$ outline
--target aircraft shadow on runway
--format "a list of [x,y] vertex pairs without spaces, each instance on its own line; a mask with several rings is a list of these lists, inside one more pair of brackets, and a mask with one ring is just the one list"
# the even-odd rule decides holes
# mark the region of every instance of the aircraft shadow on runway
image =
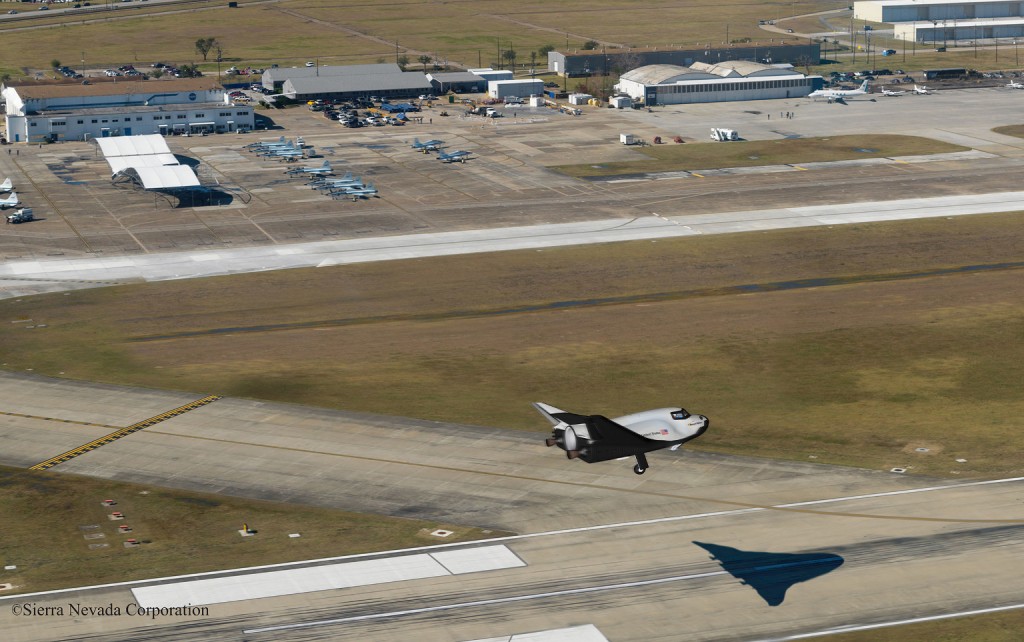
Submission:
[[744,584],[751,587],[771,606],[777,606],[783,603],[787,590],[795,584],[807,581],[826,574],[842,565],[845,559],[835,554],[821,553],[797,554],[745,551],[722,545],[694,541],[693,543],[709,552],[714,560],[718,561],[724,570]]

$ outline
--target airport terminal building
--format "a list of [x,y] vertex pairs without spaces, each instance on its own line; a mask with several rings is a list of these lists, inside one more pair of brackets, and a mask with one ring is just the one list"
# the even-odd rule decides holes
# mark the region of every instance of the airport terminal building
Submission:
[[252,106],[231,104],[222,85],[213,79],[196,78],[191,79],[103,82],[88,84],[53,84],[31,83],[5,85],[1,93],[6,105],[6,129],[9,142],[51,142],[143,134],[192,135],[251,130],[255,124]]
[[824,84],[821,76],[806,76],[785,65],[775,66],[745,61],[728,61],[720,64],[695,63],[688,67],[661,64],[644,66],[627,72],[620,77],[616,90],[629,95],[634,101],[652,105],[679,104],[789,98],[805,96]]

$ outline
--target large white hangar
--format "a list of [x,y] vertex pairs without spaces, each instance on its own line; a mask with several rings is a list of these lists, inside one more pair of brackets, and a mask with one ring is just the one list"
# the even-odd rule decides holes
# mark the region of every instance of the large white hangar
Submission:
[[746,61],[728,61],[717,64],[695,63],[689,67],[661,64],[643,66],[622,75],[615,89],[649,105],[697,103],[787,98],[805,96],[823,84],[821,76],[806,76],[788,66],[776,66]]
[[10,142],[42,142],[150,134],[200,134],[253,129],[254,117],[252,106],[230,104],[222,86],[213,79],[197,78],[193,79],[105,82],[89,84],[52,84],[30,83],[6,85],[1,92],[6,105],[6,126]]
[[986,40],[1024,38],[1024,18],[1014,17],[1012,18],[996,18],[990,19],[930,21],[894,24],[893,34],[895,38],[904,40],[943,46],[947,43],[962,41]]
[[1018,0],[1012,1],[1002,0],[978,2],[966,2],[962,0],[865,0],[854,3],[854,18],[874,22],[888,23],[922,21],[965,20],[1016,17],[1022,16],[1022,3]]

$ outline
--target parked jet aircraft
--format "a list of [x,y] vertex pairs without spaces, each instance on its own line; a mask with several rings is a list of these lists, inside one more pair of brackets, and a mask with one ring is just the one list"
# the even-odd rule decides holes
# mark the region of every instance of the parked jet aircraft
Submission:
[[302,151],[300,148],[289,143],[286,145],[275,145],[257,149],[255,152],[258,156],[267,157],[278,156],[287,153],[297,153],[301,155]]
[[13,191],[13,184],[12,179],[8,176],[0,185],[0,192],[9,192]]
[[277,144],[285,144],[286,140],[284,135],[279,137],[278,141],[259,141],[246,145],[246,148],[253,150]]
[[1014,80],[1011,80],[1010,82],[1006,84],[1007,89],[1008,88],[1019,89],[1024,89],[1024,84],[1018,82]]
[[313,188],[319,190],[319,191],[334,192],[347,188],[363,188],[364,185],[360,178],[358,178],[348,180],[330,181],[320,182],[313,184]]
[[914,94],[930,94],[931,90],[925,86],[919,86],[915,84],[913,88]]
[[826,98],[833,101],[859,95],[867,95],[869,81],[865,80],[858,89],[850,89],[846,90],[838,89],[820,89],[810,93],[807,97],[814,98]]
[[355,187],[357,186],[344,187],[330,193],[332,197],[351,197],[353,201],[363,198],[367,198],[371,196],[376,196],[378,192],[377,188],[371,183],[363,187]]
[[16,207],[19,205],[20,201],[16,193],[12,191],[10,195],[6,198],[0,199],[0,209],[5,209],[11,207]]
[[676,450],[683,444],[700,436],[708,429],[709,419],[701,415],[692,415],[682,408],[664,408],[635,413],[612,420],[600,415],[580,415],[564,411],[543,403],[533,403],[534,407],[554,425],[552,436],[545,441],[547,446],[557,446],[565,451],[569,459],[579,459],[591,463],[634,456],[637,462],[633,469],[637,475],[644,474],[649,467],[645,453],[666,448]]
[[467,160],[471,153],[472,152],[461,150],[458,150],[448,153],[441,151],[438,156],[437,159],[449,163],[458,161],[463,163]]
[[900,90],[892,90],[883,88],[881,92],[883,96],[899,96],[904,94],[907,92]]
[[315,176],[309,183],[313,189],[329,189],[342,186],[362,186],[361,178],[353,178],[350,170],[343,177],[335,178],[320,176]]
[[300,167],[287,170],[288,175],[312,174],[319,176],[324,176],[332,174],[332,169],[329,161],[324,159],[323,165],[316,167]]
[[421,143],[418,138],[415,138],[413,143],[411,146],[412,148],[426,153],[430,151],[437,151],[444,142],[444,141],[436,139],[432,139]]

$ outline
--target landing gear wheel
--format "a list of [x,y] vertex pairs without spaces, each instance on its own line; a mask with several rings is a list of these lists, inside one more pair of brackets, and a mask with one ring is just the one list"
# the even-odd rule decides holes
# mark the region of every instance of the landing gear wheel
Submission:
[[639,464],[635,465],[634,465],[633,469],[634,473],[638,475],[642,475],[646,472],[647,468],[643,468]]

